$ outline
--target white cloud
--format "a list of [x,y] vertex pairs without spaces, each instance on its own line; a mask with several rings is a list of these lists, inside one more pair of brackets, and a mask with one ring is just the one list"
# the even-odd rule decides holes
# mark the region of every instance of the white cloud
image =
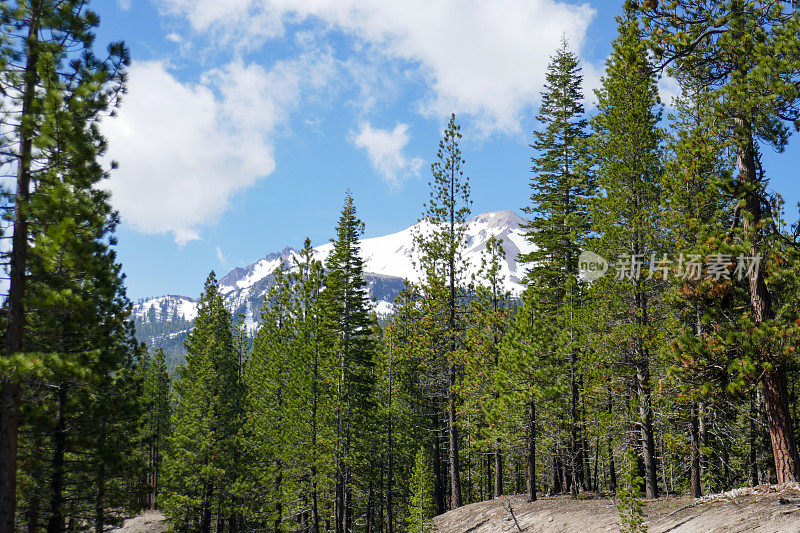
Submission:
[[664,75],[658,79],[658,88],[661,101],[668,107],[673,107],[676,99],[681,95],[681,89],[676,79],[666,75]]
[[216,246],[216,254],[219,261],[222,265],[226,265],[226,258],[223,253],[220,247],[221,246]]
[[372,127],[367,121],[360,124],[358,135],[354,137],[353,142],[357,147],[365,149],[373,168],[380,173],[384,181],[394,188],[398,187],[408,178],[412,176],[418,176],[422,165],[422,160],[418,158],[408,158],[402,154],[410,139],[408,132],[408,124],[399,124],[391,131]]
[[443,117],[453,112],[470,114],[485,131],[518,131],[521,111],[528,105],[537,103],[549,57],[557,47],[562,34],[566,34],[575,49],[579,50],[595,12],[588,4],[574,5],[552,0],[406,0],[399,2],[367,0],[212,0],[160,0],[162,6],[169,12],[186,16],[195,31],[205,34],[210,32],[252,48],[267,39],[282,36],[288,24],[313,18],[357,38],[357,44],[387,61],[400,60],[417,65],[416,75],[430,87],[430,94],[418,105],[422,114]]
[[118,5],[121,10],[125,11],[129,10],[132,6],[132,0],[117,0]]
[[165,38],[169,41],[175,43],[180,44],[183,40],[181,36],[178,34],[174,32],[167,34]]
[[285,123],[307,87],[323,84],[333,70],[330,56],[316,55],[279,63],[268,71],[256,65],[246,65],[238,61],[206,73],[199,84],[184,84],[175,78],[164,63],[156,61],[134,63],[130,69],[129,91],[117,116],[104,122],[103,130],[110,143],[109,156],[120,163],[120,168],[113,172],[108,186],[113,195],[113,202],[125,221],[144,233],[172,233],[179,245],[200,238],[200,228],[215,223],[228,208],[231,197],[271,173],[275,169],[272,141],[278,127]]

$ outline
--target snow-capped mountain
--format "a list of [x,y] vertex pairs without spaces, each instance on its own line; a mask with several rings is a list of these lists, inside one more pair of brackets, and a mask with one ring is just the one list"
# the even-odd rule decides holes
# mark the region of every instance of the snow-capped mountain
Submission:
[[[415,235],[428,233],[432,230],[425,222],[418,223],[397,233],[361,240],[361,247],[366,280],[377,314],[385,316],[391,314],[394,300],[402,289],[404,279],[414,282],[419,281],[420,273],[415,266]],[[518,256],[533,249],[526,240],[520,227],[524,219],[508,210],[484,213],[469,219],[466,228],[466,246],[464,257],[468,263],[467,278],[478,273],[488,239],[492,236],[502,239],[506,257],[501,268],[506,287],[513,294],[519,294],[523,288],[524,267],[518,262]],[[243,314],[248,328],[253,329],[258,321],[263,300],[274,281],[274,272],[281,263],[290,269],[300,254],[294,249],[288,247],[281,251],[269,254],[249,266],[235,268],[220,280],[219,288],[227,307],[234,315]],[[192,298],[171,295],[141,301],[134,308],[138,337],[149,345],[156,346],[169,342],[188,331],[187,323],[196,318],[197,302]],[[315,257],[324,261],[332,250],[332,243],[327,243],[315,248]],[[175,323],[177,332],[168,327],[157,327],[167,323]]]

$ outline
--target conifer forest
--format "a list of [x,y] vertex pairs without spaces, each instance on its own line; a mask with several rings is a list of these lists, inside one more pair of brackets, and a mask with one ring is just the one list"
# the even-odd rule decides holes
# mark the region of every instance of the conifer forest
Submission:
[[[4,291],[1,315],[4,353],[0,358],[0,532],[106,532],[145,509],[159,509],[174,532],[425,533],[435,515],[506,494],[525,494],[529,502],[556,495],[604,494],[618,502],[624,531],[641,531],[637,502],[675,495],[700,496],[742,487],[800,481],[800,230],[796,206],[784,205],[761,158],[766,150],[781,152],[800,128],[800,13],[795,2],[772,0],[626,0],[598,89],[588,95],[580,60],[566,37],[551,54],[533,131],[528,133],[530,174],[517,176],[530,190],[511,208],[524,207],[524,231],[533,251],[524,255],[524,293],[512,294],[501,273],[505,242],[489,238],[476,275],[467,272],[465,224],[472,214],[470,155],[463,147],[459,117],[451,114],[437,146],[429,146],[429,195],[418,214],[429,229],[413,236],[420,282],[406,282],[390,316],[378,319],[368,295],[360,243],[365,228],[353,193],[342,191],[338,224],[330,229],[332,252],[321,261],[306,238],[294,262],[278,267],[254,329],[225,307],[214,271],[200,288],[198,310],[185,343],[185,361],[173,371],[162,352],[136,340],[115,231],[120,219],[102,182],[115,173],[99,123],[125,105],[130,53],[123,41],[101,49],[94,41],[101,22],[86,0],[0,0],[0,92]],[[662,103],[657,82],[665,75],[676,81],[679,96]]]

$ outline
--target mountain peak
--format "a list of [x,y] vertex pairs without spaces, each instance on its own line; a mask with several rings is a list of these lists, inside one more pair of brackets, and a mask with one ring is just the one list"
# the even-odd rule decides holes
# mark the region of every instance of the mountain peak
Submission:
[[[421,276],[417,263],[419,251],[415,239],[417,235],[431,231],[431,227],[422,221],[412,226],[389,235],[363,239],[360,243],[366,279],[371,297],[375,299],[375,312],[389,314],[395,298],[402,288],[404,279],[417,283]],[[514,294],[520,294],[524,288],[522,284],[526,271],[518,258],[531,251],[533,246],[524,235],[524,230],[520,227],[525,220],[511,209],[479,213],[466,222],[464,259],[466,265],[465,280],[478,274],[488,239],[493,235],[502,240],[506,258],[501,264],[501,273],[505,287]],[[274,272],[281,265],[291,269],[300,252],[288,246],[281,251],[268,254],[249,266],[235,268],[220,280],[219,289],[227,308],[235,315],[244,314],[246,327],[252,329],[259,320],[262,302],[274,282]],[[137,321],[145,323],[149,320],[163,320],[175,316],[190,320],[196,315],[197,301],[180,297],[162,297],[138,304],[135,308]],[[314,258],[324,261],[333,249],[332,242],[315,247]],[[153,339],[143,339],[152,345]],[[181,321],[180,327],[186,327]]]
[[499,228],[515,229],[524,223],[524,219],[516,213],[510,210],[500,210],[498,211],[492,211],[479,214],[470,219],[467,223],[485,223],[492,227]]

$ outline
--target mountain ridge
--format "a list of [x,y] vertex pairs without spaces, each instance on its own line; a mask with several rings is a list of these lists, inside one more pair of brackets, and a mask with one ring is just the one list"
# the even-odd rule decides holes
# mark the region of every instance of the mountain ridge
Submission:
[[[366,282],[377,314],[385,317],[391,314],[394,300],[402,289],[406,279],[412,282],[420,282],[420,272],[415,266],[415,236],[433,231],[427,222],[419,221],[408,228],[387,235],[363,239],[360,243]],[[468,264],[467,281],[479,273],[481,255],[491,235],[502,239],[506,257],[501,266],[501,274],[512,295],[519,295],[524,288],[522,281],[526,271],[519,261],[519,256],[533,250],[532,246],[524,236],[523,218],[511,210],[502,210],[477,214],[466,222],[466,238],[464,256]],[[300,252],[287,245],[282,251],[269,253],[247,266],[234,268],[219,280],[219,290],[228,309],[234,317],[242,315],[249,331],[255,331],[263,300],[274,282],[274,273],[280,264],[291,269]],[[134,307],[133,315],[139,339],[154,348],[163,347],[165,343],[173,347],[181,337],[185,338],[197,313],[197,298],[168,294],[139,301]],[[314,248],[315,258],[324,261],[332,249],[332,243],[325,243]]]

